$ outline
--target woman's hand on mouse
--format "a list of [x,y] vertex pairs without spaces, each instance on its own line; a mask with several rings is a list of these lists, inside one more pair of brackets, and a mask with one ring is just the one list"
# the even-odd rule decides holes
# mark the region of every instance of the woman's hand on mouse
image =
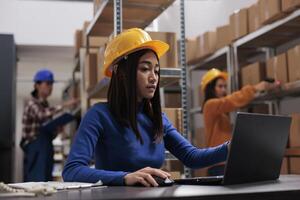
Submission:
[[158,184],[152,176],[157,176],[165,179],[166,178],[170,178],[171,175],[168,173],[162,170],[149,167],[146,167],[135,172],[127,174],[124,178],[125,185],[131,186],[132,185],[141,184],[144,186],[149,187],[154,186],[154,187],[158,186]]

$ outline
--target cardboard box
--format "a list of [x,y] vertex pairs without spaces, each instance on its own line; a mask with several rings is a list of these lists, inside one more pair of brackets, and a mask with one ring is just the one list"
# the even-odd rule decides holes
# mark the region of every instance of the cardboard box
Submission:
[[257,63],[251,64],[242,68],[241,71],[241,80],[242,86],[250,85],[254,85],[264,80],[265,76],[265,68],[263,64],[258,62]]
[[167,115],[168,119],[172,122],[173,126],[177,129],[179,133],[182,133],[183,132],[182,119],[182,108],[162,108],[162,112],[163,112]]
[[104,66],[104,57],[105,47],[103,46],[99,48],[97,55],[97,82],[100,82],[104,77],[105,79],[103,64]]
[[216,49],[219,49],[230,44],[232,41],[231,33],[230,29],[230,25],[226,25],[224,26],[218,27],[216,31],[217,37]]
[[171,174],[171,179],[175,180],[176,179],[180,179],[181,177],[181,173],[178,171],[174,171],[170,172],[167,172]]
[[170,32],[148,32],[153,40],[160,40],[166,42],[170,47],[169,51],[163,56],[160,59],[160,67],[165,68],[177,68],[178,66],[177,57],[178,59],[177,52],[177,42],[176,33]]
[[241,9],[234,12],[234,13],[230,15],[230,20],[231,34],[232,40],[236,40],[248,34],[248,14],[247,9]]
[[181,161],[177,160],[165,160],[164,167],[165,170],[170,171],[176,171],[183,172],[183,163],[182,165]]
[[289,146],[292,147],[300,147],[300,114],[292,114],[292,121],[290,129],[289,142]]
[[258,3],[254,4],[248,8],[248,29],[249,33],[253,32],[259,28],[261,27],[260,11]]
[[254,113],[264,114],[268,114],[270,113],[269,110],[269,106],[266,104],[257,104],[259,105],[254,105],[249,107],[247,110],[247,112]]
[[108,41],[108,37],[92,36],[93,37],[89,37],[89,47],[97,47],[106,46],[106,45]]
[[103,0],[94,0],[94,5],[93,3],[94,7],[94,16],[96,14],[99,9],[101,5]]
[[267,60],[266,65],[266,77],[271,78],[273,78],[280,81],[282,83],[287,83],[288,81],[288,72],[287,61],[287,57],[285,53],[284,53]]
[[288,51],[288,70],[289,78],[288,78],[290,82],[294,82],[295,81],[300,80],[300,45],[297,46],[293,48]]
[[92,89],[97,83],[97,54],[91,53],[92,54],[87,54],[85,60],[84,72],[85,78],[85,89],[88,90]]
[[165,102],[165,107],[170,108],[180,108],[181,106],[181,93],[166,93],[164,94]]
[[281,12],[281,0],[259,0],[259,3],[258,1],[260,12],[261,24],[267,24],[279,19],[284,16],[283,12]]
[[281,1],[282,5],[282,11],[285,12],[291,12],[299,8],[300,8],[300,0],[283,0]]
[[300,174],[300,157],[291,157],[290,160],[290,173],[293,174]]
[[205,57],[213,53],[216,49],[217,35],[215,31],[209,31],[197,37],[197,43],[196,58],[200,58]]
[[199,148],[204,148],[206,147],[206,143],[204,142],[206,142],[205,133],[205,128],[202,127],[200,128],[195,129],[194,137],[192,141],[193,141],[193,145]]
[[[186,57],[187,63],[189,63],[195,60],[197,56],[196,57],[197,53],[197,40],[195,37],[194,39],[190,38],[185,40],[186,42]],[[179,48],[179,45],[178,46]]]
[[71,86],[69,90],[69,94],[71,98],[80,98],[81,94],[80,93],[80,81],[76,82],[74,82]]
[[193,177],[203,177],[208,176],[208,168],[200,168],[202,169],[197,169],[193,170]]
[[80,48],[82,47],[82,34],[83,34],[82,30],[76,30],[75,33],[74,38],[74,42],[75,54],[74,52],[75,56],[75,57],[79,55]]
[[289,174],[288,163],[288,159],[290,158],[284,157],[282,161],[281,169],[280,174]]

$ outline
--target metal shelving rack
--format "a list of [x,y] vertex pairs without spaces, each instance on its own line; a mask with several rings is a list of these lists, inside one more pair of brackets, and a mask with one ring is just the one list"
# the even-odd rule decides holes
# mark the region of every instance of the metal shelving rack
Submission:
[[[213,67],[217,68],[221,66],[221,70],[227,65],[227,70],[231,75],[229,81],[230,91],[238,90],[240,86],[239,81],[239,75],[241,67],[257,61],[264,61],[275,55],[285,52],[288,49],[300,43],[300,8],[285,17],[270,24],[266,25],[255,31],[235,41],[228,46],[218,50],[210,56],[189,63],[189,73],[190,77],[193,70],[207,70]],[[276,108],[273,110],[269,110],[270,113],[279,114],[279,108],[280,100],[287,98],[300,97],[300,81],[287,83],[282,86],[281,89],[267,93],[262,94],[255,99],[254,104],[261,103],[274,104],[269,108]],[[286,156],[300,156],[300,148],[291,148],[286,150]],[[190,107],[189,110],[191,116],[201,111],[201,107]],[[191,120],[191,130],[193,130],[193,120]]]
[[[176,0],[126,0],[128,1],[116,0],[112,1],[108,0],[104,0],[101,5],[95,16],[89,25],[85,34],[86,37],[93,36],[108,36],[115,35],[121,32],[122,28],[126,29],[133,27],[145,28],[160,14]],[[161,68],[160,73],[161,78],[159,82],[163,92],[165,87],[176,83],[180,83],[182,90],[183,123],[184,131],[184,136],[188,138],[189,133],[187,108],[188,106],[188,98],[186,67],[185,42],[184,4],[184,0],[180,0],[180,25],[181,29],[180,50],[180,60],[181,68]],[[107,77],[102,80],[96,86],[89,91],[85,91],[84,84],[81,84],[81,104],[82,114],[83,116],[88,107],[87,99],[96,97],[105,98],[110,81]],[[82,83],[84,79],[84,59],[89,50],[89,44],[87,44],[87,49],[80,49],[79,62]],[[170,153],[166,152],[166,158],[169,159],[175,159]],[[185,175],[189,177],[190,173],[189,169],[185,168]],[[143,13],[139,15],[137,19],[137,13]]]

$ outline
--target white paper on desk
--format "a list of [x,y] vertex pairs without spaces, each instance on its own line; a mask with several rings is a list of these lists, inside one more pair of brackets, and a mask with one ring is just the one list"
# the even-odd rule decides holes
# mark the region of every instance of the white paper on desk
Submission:
[[11,187],[28,190],[31,190],[35,188],[42,187],[49,188],[53,188],[57,190],[72,189],[88,188],[91,187],[101,186],[103,185],[101,181],[98,182],[94,184],[92,183],[74,182],[60,182],[50,181],[48,182],[31,182],[17,183],[9,184]]

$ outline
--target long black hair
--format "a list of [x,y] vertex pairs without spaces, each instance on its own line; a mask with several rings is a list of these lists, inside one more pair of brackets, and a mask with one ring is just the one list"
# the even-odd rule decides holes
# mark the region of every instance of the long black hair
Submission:
[[162,141],[163,133],[163,129],[162,120],[160,99],[159,88],[159,78],[158,81],[157,88],[152,99],[144,99],[141,105],[138,104],[137,97],[137,69],[138,63],[141,57],[145,54],[149,52],[153,52],[156,56],[158,61],[159,61],[158,57],[154,51],[148,49],[144,49],[132,53],[118,61],[115,66],[117,66],[116,70],[113,71],[108,91],[108,104],[109,108],[113,115],[120,124],[127,127],[131,128],[135,134],[137,139],[143,144],[143,140],[137,126],[137,114],[139,106],[143,106],[143,110],[146,114],[151,120],[153,124],[153,137],[156,142]]
[[217,98],[215,91],[216,84],[217,82],[221,77],[217,78],[216,78],[208,84],[207,85],[204,92],[204,100],[202,106],[202,111],[203,111],[205,103],[209,100],[213,98]]

